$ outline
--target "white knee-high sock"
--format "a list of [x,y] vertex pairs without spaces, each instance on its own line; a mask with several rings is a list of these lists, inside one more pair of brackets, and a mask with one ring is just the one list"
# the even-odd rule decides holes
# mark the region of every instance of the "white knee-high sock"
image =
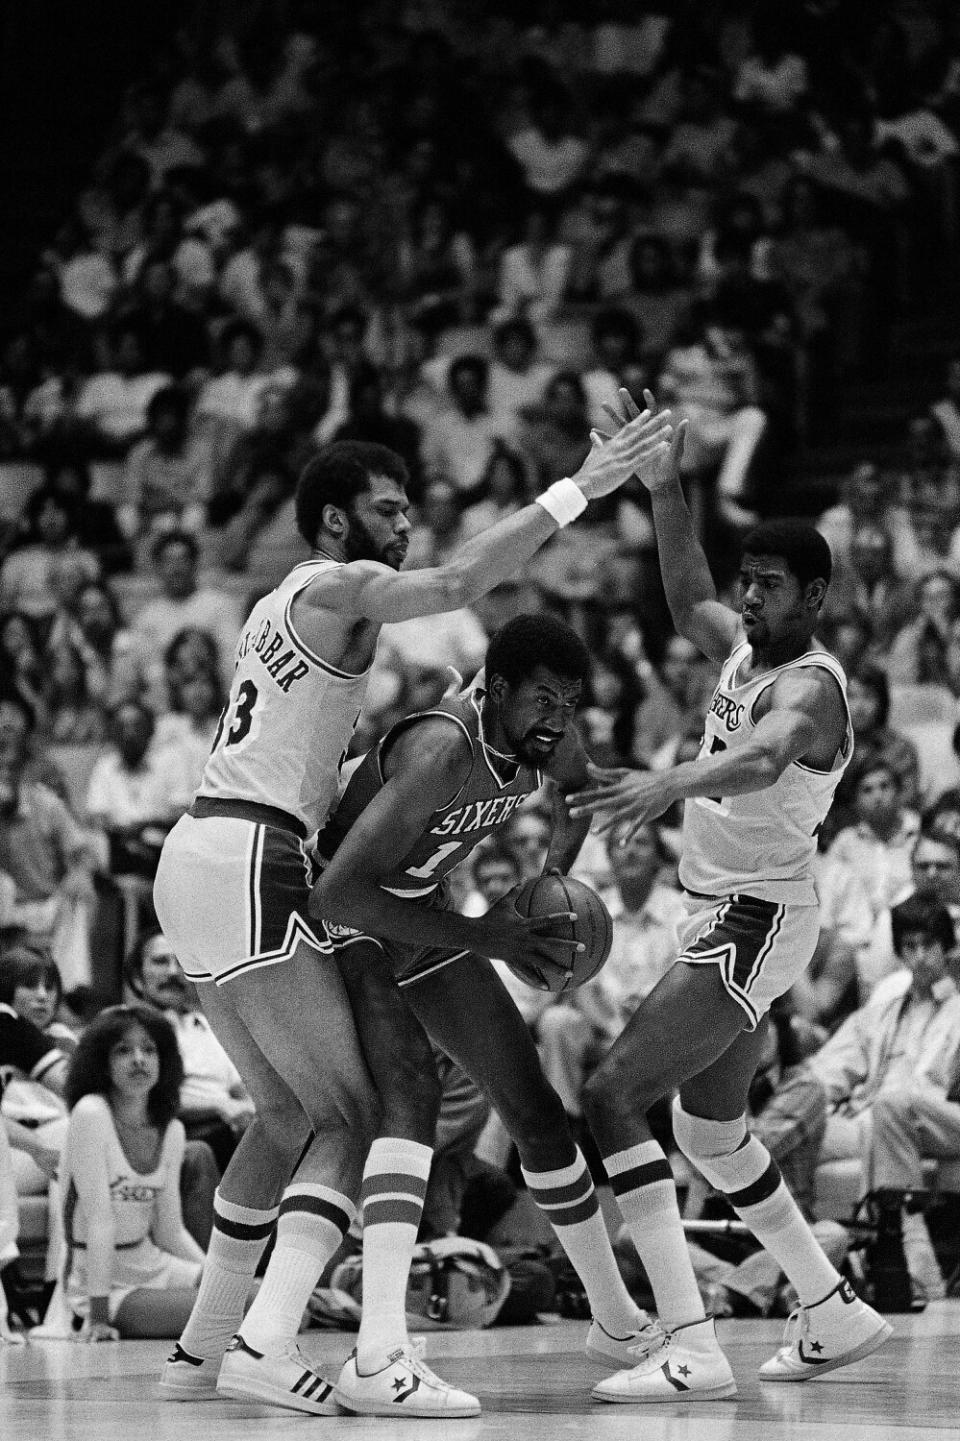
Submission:
[[197,1297],[179,1344],[189,1355],[206,1360],[219,1359],[240,1324],[256,1269],[279,1212],[279,1207],[262,1210],[243,1206],[226,1200],[218,1189],[214,1198],[214,1222]]
[[644,1319],[626,1289],[614,1256],[593,1183],[584,1157],[578,1146],[575,1161],[568,1166],[548,1171],[531,1171],[523,1166],[522,1173],[530,1194],[552,1225],[566,1253],[583,1283],[594,1317],[609,1334],[622,1338],[636,1331]]
[[604,1157],[604,1164],[620,1209],[644,1266],[655,1298],[658,1316],[664,1326],[673,1327],[705,1319],[705,1312],[693,1269],[681,1220],[672,1171],[662,1149],[656,1141],[651,1140]]
[[411,1140],[384,1137],[374,1140],[366,1161],[361,1192],[363,1225],[363,1308],[357,1347],[357,1369],[368,1374],[383,1366],[388,1355],[408,1341],[405,1300],[410,1267],[421,1218],[433,1152],[431,1148]]
[[325,1186],[306,1182],[294,1182],[286,1190],[281,1200],[277,1225],[277,1241],[259,1291],[241,1327],[244,1340],[256,1351],[276,1354],[298,1334],[307,1301],[324,1267],[341,1243],[355,1213],[355,1207],[348,1197]]

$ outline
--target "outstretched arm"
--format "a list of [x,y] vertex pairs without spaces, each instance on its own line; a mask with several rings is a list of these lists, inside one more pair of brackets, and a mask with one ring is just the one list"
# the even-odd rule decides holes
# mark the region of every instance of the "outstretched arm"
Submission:
[[662,814],[676,801],[690,798],[745,794],[765,789],[775,783],[788,765],[806,755],[817,741],[823,710],[823,689],[816,679],[802,672],[784,675],[773,684],[770,709],[757,724],[749,741],[735,750],[718,753],[659,772],[590,768],[594,784],[571,798],[571,814],[576,817],[585,814],[600,817],[593,827],[600,832],[623,826],[625,841],[648,821]]
[[[650,494],[663,585],[675,628],[712,660],[724,660],[733,645],[738,623],[735,613],[718,601],[714,582],[681,486],[680,475],[686,425],[682,422],[677,428],[669,450],[660,452],[639,475]],[[621,426],[640,413],[628,391],[621,389],[622,415],[605,406],[612,421]],[[656,413],[656,403],[651,393],[644,391],[648,410]]]
[[[401,573],[373,561],[358,561],[339,568],[335,577],[321,577],[306,591],[306,602],[378,623],[395,622],[462,608],[519,571],[560,526],[550,507],[552,486],[545,496],[468,541],[446,566]],[[636,472],[642,477],[650,464],[666,453],[672,433],[668,412],[636,414],[608,443],[594,445],[570,484],[577,488],[566,492],[577,503],[581,492],[583,504],[612,492]]]

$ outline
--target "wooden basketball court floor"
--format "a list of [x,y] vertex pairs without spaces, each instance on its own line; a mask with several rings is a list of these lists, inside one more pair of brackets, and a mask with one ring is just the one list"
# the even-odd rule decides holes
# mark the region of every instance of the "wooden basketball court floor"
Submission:
[[[227,1401],[175,1404],[159,1402],[154,1384],[170,1343],[129,1342],[83,1346],[68,1342],[37,1342],[18,1348],[0,1346],[0,1438],[4,1441],[239,1441],[312,1434],[318,1427],[334,1441],[365,1441],[392,1432],[419,1441],[611,1441],[885,1441],[914,1441],[946,1433],[960,1436],[960,1301],[932,1303],[923,1314],[893,1317],[895,1336],[878,1353],[851,1367],[802,1385],[759,1383],[755,1371],[781,1340],[782,1322],[726,1320],[717,1328],[740,1384],[739,1395],[731,1400],[637,1406],[611,1405],[590,1400],[590,1387],[602,1374],[581,1352],[586,1329],[583,1322],[432,1335],[427,1338],[427,1358],[444,1378],[479,1394],[484,1414],[475,1420],[430,1421],[351,1417],[315,1418],[259,1405]],[[315,1331],[300,1337],[304,1351],[332,1376],[354,1342],[348,1334]]]

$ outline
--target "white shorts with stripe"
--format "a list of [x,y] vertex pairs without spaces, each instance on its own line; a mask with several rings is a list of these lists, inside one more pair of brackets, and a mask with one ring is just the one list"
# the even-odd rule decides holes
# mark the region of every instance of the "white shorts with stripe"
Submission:
[[333,953],[329,942],[308,917],[308,863],[300,837],[275,825],[237,816],[209,815],[200,818],[188,813],[179,820],[165,841],[154,886],[154,901],[158,918],[186,976],[197,984],[212,981],[219,985],[260,968],[288,960],[301,942],[328,956]]
[[727,991],[747,1015],[749,1031],[754,1029],[777,997],[787,992],[811,962],[819,935],[820,914],[818,905],[803,906],[776,902],[739,893],[719,898],[683,893],[685,915],[679,926],[680,953],[677,959],[693,965],[716,965]]

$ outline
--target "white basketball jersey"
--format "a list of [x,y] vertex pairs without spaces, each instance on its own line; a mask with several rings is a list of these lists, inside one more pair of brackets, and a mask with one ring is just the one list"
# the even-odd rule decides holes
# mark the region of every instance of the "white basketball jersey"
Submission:
[[[680,882],[687,890],[706,895],[728,895],[740,892],[779,903],[816,904],[813,870],[817,833],[829,810],[836,788],[853,752],[853,732],[847,710],[845,740],[831,770],[822,772],[793,761],[771,787],[744,795],[690,798],[685,805]],[[759,696],[786,671],[814,667],[828,671],[839,684],[846,708],[846,680],[840,663],[825,651],[811,650],[796,659],[738,684],[738,669],[751,653],[748,641],[738,644],[724,663],[706,720],[699,758],[739,749],[750,740],[756,725],[754,714]]]
[[357,676],[338,670],[312,651],[295,632],[291,617],[294,598],[317,577],[340,563],[323,556],[303,562],[254,607],[237,645],[235,670],[229,696],[200,785],[199,796],[254,802],[283,810],[301,821],[310,836],[324,823],[337,794],[338,774],[362,708],[370,669]]

